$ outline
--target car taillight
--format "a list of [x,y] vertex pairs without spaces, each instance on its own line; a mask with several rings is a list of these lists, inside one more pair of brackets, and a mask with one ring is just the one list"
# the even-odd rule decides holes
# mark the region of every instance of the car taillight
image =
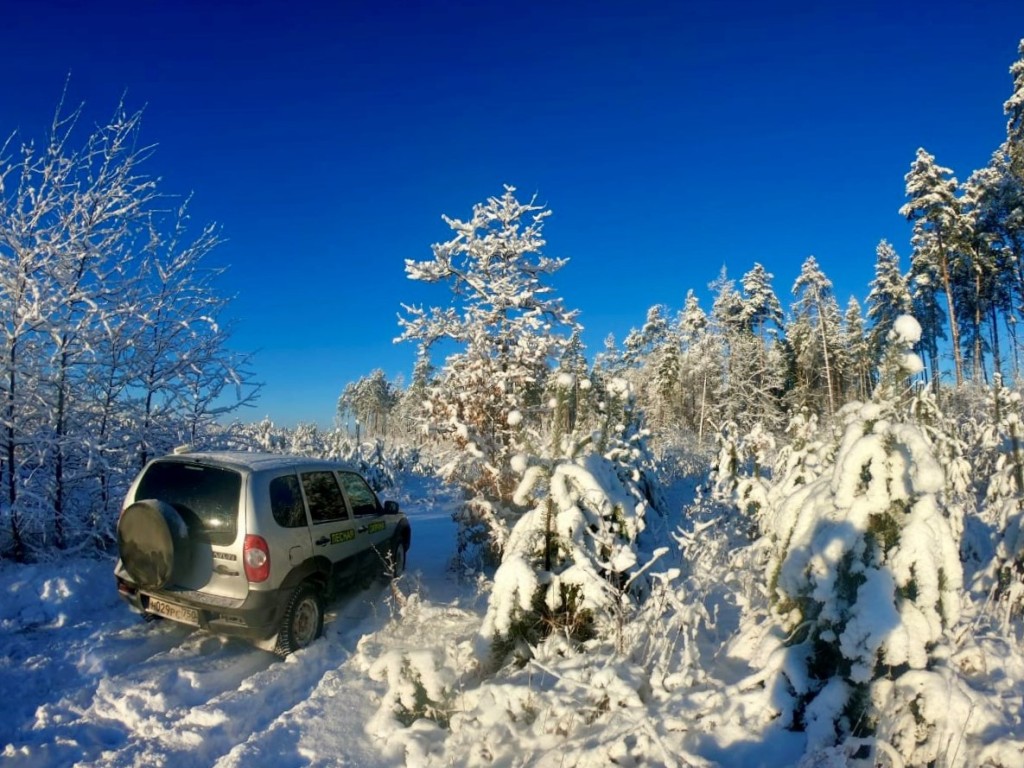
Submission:
[[265,581],[270,576],[270,555],[268,545],[262,537],[250,534],[245,536],[243,548],[243,564],[248,581],[256,583]]

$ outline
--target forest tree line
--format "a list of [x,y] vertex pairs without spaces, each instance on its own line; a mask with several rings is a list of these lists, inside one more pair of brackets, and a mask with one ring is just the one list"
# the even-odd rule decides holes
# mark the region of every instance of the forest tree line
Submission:
[[[923,333],[915,348],[926,364],[919,381],[938,390],[967,384],[992,385],[995,373],[1007,381],[1018,382],[1022,371],[1018,325],[1024,317],[1024,62],[1018,60],[1011,68],[1015,88],[1003,107],[1008,117],[1006,139],[993,152],[989,164],[960,182],[925,149],[919,148],[905,177],[907,202],[894,213],[906,218],[911,228],[909,262],[905,270],[895,247],[883,239],[876,248],[874,277],[862,302],[853,297],[842,307],[816,257],[807,256],[791,288],[788,306],[773,286],[774,275],[756,262],[738,281],[723,272],[709,287],[713,304],[706,310],[691,289],[678,310],[660,304],[650,308],[644,323],[627,334],[620,346],[611,335],[588,366],[602,377],[627,376],[634,385],[648,426],[657,438],[684,432],[703,438],[720,423],[732,420],[745,429],[758,422],[776,431],[784,427],[789,415],[807,411],[829,419],[845,401],[868,398],[876,383],[886,339],[897,317],[908,313],[919,321]],[[428,382],[441,387],[454,368],[449,362],[439,377],[422,354],[409,387],[387,381],[380,369],[346,387],[339,402],[339,416],[345,424],[355,419],[374,436],[409,437],[425,427],[417,405]],[[578,335],[563,343],[579,361],[586,356]],[[515,346],[504,342],[494,351],[495,357],[513,357]],[[500,337],[507,325],[490,329]],[[440,325],[441,310],[435,309],[435,325]]]

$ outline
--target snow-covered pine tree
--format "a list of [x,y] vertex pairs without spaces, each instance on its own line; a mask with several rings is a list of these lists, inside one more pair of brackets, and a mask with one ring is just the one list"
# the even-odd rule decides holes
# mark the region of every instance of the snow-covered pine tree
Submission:
[[382,369],[376,369],[368,375],[348,384],[343,391],[338,401],[337,414],[339,423],[348,425],[358,432],[357,439],[373,439],[386,437],[389,433],[389,427],[393,411],[397,408],[400,398],[400,387],[396,384],[388,381]]
[[768,505],[768,495],[770,488],[770,467],[775,458],[776,446],[774,435],[758,422],[740,439],[739,453],[745,460],[745,466],[736,486],[736,501],[738,508],[752,521],[751,529],[759,536],[763,531],[764,523],[763,519]]
[[864,400],[868,398],[872,389],[872,372],[875,364],[871,354],[860,305],[856,298],[851,296],[845,313],[841,337],[844,361],[843,391],[845,400]]
[[691,289],[687,294],[677,325],[682,352],[680,371],[680,386],[683,394],[682,409],[684,423],[698,436],[698,443],[702,443],[709,419],[714,412],[715,398],[722,369],[721,338],[710,332],[708,317],[701,307],[697,298]]
[[1010,66],[1010,72],[1013,79],[1013,92],[1004,105],[1004,111],[1008,118],[1007,129],[1007,138],[1008,152],[1014,172],[1017,178],[1024,181],[1024,38],[1018,46],[1019,58]]
[[792,415],[785,431],[788,438],[786,444],[778,449],[773,466],[773,479],[768,491],[768,506],[773,509],[790,497],[800,488],[809,484],[826,472],[832,461],[834,447],[821,433],[818,416],[807,409]]
[[409,279],[446,284],[451,292],[451,303],[445,308],[404,306],[399,340],[417,341],[422,355],[443,339],[455,343],[460,350],[449,356],[428,399],[432,420],[454,450],[445,468],[446,475],[464,485],[470,498],[465,528],[482,534],[497,553],[503,549],[517,512],[512,498],[518,483],[510,462],[517,450],[518,423],[510,424],[510,413],[531,423],[542,419],[543,389],[552,362],[560,356],[569,335],[577,328],[576,312],[567,310],[544,280],[562,268],[567,261],[544,255],[543,223],[551,212],[543,206],[517,201],[514,188],[506,185],[504,194],[477,205],[468,221],[442,217],[455,233],[452,239],[433,246],[433,258],[426,261],[405,260]]
[[796,411],[808,406],[830,416],[836,412],[838,404],[840,373],[838,354],[841,347],[840,332],[840,313],[832,291],[832,283],[823,273],[814,256],[809,256],[802,264],[801,271],[794,283],[792,290],[794,301],[789,329],[789,341],[795,361],[796,381],[790,395]]
[[716,445],[717,454],[716,459],[711,468],[709,479],[713,497],[718,500],[730,503],[734,501],[742,468],[743,460],[740,451],[740,431],[736,423],[732,421],[725,421],[717,426],[714,437]]
[[945,475],[927,435],[901,404],[910,394],[894,387],[921,367],[911,348],[920,336],[920,326],[907,315],[894,323],[878,390],[870,403],[850,403],[837,415],[843,427],[831,468],[772,507],[766,521],[776,547],[771,569],[776,612],[787,635],[788,657],[779,670],[793,698],[792,708],[783,707],[783,716],[790,726],[807,732],[809,750],[830,746],[849,737],[874,734],[892,744],[908,765],[927,765],[938,758],[950,734],[963,725],[949,717],[950,697],[956,689],[944,664],[949,630],[959,619],[962,573],[957,539],[943,502]]
[[759,263],[755,263],[752,269],[745,274],[741,280],[743,292],[741,313],[744,323],[755,335],[764,340],[767,333],[781,334],[783,330],[783,311],[779,300],[771,284],[774,277]]
[[976,362],[986,345],[992,356],[992,371],[1003,372],[1003,344],[1000,337],[1002,320],[1010,334],[1013,359],[1017,359],[1015,302],[1024,296],[1024,276],[1021,256],[1024,252],[1024,178],[1017,179],[1011,171],[1006,142],[993,153],[987,166],[973,173],[963,187],[963,212],[970,250],[977,255],[975,264],[982,270],[976,277],[975,291],[980,300],[974,304],[976,313],[973,319],[976,328],[984,318],[988,328],[987,340],[977,330],[973,339]]
[[[898,212],[914,224],[913,251],[911,258],[911,278],[925,299],[924,304],[931,305],[938,290],[944,291],[951,338],[956,386],[964,381],[962,358],[961,336],[956,296],[958,282],[962,277],[961,255],[957,247],[962,228],[959,203],[956,197],[957,182],[950,169],[937,165],[934,156],[920,147],[906,177],[906,196],[910,199]],[[935,332],[930,326],[930,318],[923,318],[927,321],[922,328],[927,335]],[[933,378],[938,379],[937,367],[933,372]]]
[[751,430],[758,424],[771,431],[781,428],[784,421],[782,402],[786,373],[786,363],[779,342],[784,331],[781,305],[771,285],[772,275],[758,263],[742,277],[738,322],[727,326],[728,360],[727,383],[728,393],[722,405],[725,416],[736,422],[743,431]]
[[624,362],[630,367],[638,367],[651,355],[653,351],[661,347],[667,342],[670,332],[667,315],[668,309],[663,305],[654,305],[648,309],[644,325],[639,329],[632,329],[624,341]]
[[783,384],[783,362],[773,341],[779,328],[778,317],[770,285],[771,275],[758,266],[744,277],[753,293],[749,300],[735,288],[735,283],[728,278],[724,270],[709,287],[715,294],[712,316],[712,327],[716,343],[713,348],[721,355],[721,368],[713,389],[717,412],[715,420],[719,422],[733,421],[741,432],[750,428],[759,421],[774,428],[781,422],[780,397]]
[[886,346],[886,340],[897,317],[912,312],[912,298],[906,277],[901,270],[898,254],[888,241],[882,239],[876,249],[875,277],[870,283],[867,301],[867,318],[871,325],[869,333],[869,343],[873,366],[878,366]]

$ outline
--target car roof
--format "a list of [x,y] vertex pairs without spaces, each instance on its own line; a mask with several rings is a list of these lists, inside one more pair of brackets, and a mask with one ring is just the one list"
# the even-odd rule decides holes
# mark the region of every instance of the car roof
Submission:
[[255,472],[274,471],[284,469],[323,469],[356,471],[353,467],[341,462],[294,455],[238,451],[198,451],[172,454],[158,458],[156,461],[169,461],[227,467],[242,471]]

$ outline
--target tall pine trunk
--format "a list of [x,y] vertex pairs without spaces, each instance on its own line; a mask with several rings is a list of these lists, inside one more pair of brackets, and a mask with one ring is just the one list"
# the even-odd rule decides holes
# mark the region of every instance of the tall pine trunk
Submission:
[[943,284],[947,301],[949,323],[956,385],[959,387],[963,382],[963,370],[960,329],[956,313],[956,308],[953,291],[952,277],[950,273],[948,257],[945,246],[940,240],[939,246],[941,255],[939,260],[940,274]]

